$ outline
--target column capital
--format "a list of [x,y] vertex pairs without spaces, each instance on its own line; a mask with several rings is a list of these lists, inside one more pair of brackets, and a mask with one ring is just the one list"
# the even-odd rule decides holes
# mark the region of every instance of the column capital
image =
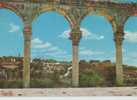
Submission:
[[76,29],[72,29],[71,33],[70,34],[70,38],[72,41],[73,46],[74,45],[78,45],[82,36],[82,33],[80,29],[74,30]]
[[27,24],[25,24],[24,29],[24,33],[28,33],[31,34],[32,30],[32,29],[31,25]]
[[24,27],[24,32],[23,30],[24,34],[24,40],[27,40],[25,41],[30,40],[32,33],[32,29],[31,25],[26,24]]
[[122,26],[120,26],[114,34],[114,40],[116,44],[122,45],[124,38],[124,31]]

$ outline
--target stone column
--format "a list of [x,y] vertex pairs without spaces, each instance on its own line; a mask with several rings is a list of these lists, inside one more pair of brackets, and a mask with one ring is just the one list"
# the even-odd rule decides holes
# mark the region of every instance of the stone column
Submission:
[[72,86],[74,87],[78,87],[79,85],[79,61],[78,57],[79,59],[78,55],[78,51],[79,43],[81,36],[81,31],[79,30],[74,30],[76,31],[72,31],[71,35],[72,45],[72,56],[73,54],[72,63]]
[[123,68],[122,63],[123,65],[122,60],[122,45],[124,38],[124,33],[123,35],[124,31],[123,33],[123,28],[120,28],[115,34],[115,40],[114,38],[115,41],[116,55],[115,59],[116,57],[116,83],[118,86],[122,86],[123,84]]
[[24,53],[23,66],[24,66],[23,69],[23,87],[25,88],[29,88],[30,84],[30,60],[31,56],[30,52],[31,48],[31,26],[30,25],[26,25],[24,28]]

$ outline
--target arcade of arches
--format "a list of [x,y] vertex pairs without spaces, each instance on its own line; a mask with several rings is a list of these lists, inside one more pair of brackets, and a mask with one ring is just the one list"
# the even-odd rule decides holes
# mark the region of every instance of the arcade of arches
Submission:
[[135,4],[121,4],[109,2],[102,2],[86,0],[86,1],[80,0],[82,1],[76,0],[75,2],[67,0],[68,1],[62,2],[62,0],[52,0],[52,3],[48,0],[45,2],[40,3],[42,2],[41,1],[37,2],[39,0],[31,1],[33,0],[23,1],[13,0],[8,1],[0,0],[0,8],[4,8],[9,9],[17,14],[17,15],[21,17],[24,23],[24,32],[23,30],[24,36],[24,60],[23,75],[23,79],[24,83],[23,84],[25,88],[29,87],[30,81],[30,60],[31,56],[30,51],[31,47],[32,27],[32,22],[42,13],[50,11],[55,11],[64,16],[70,24],[71,28],[71,31],[70,38],[72,41],[72,86],[76,87],[79,86],[79,62],[78,51],[79,43],[82,37],[82,33],[80,29],[80,24],[85,17],[90,14],[94,16],[94,14],[106,17],[110,22],[111,23],[113,28],[115,45],[116,50],[116,82],[119,86],[123,84],[123,78],[122,57],[122,46],[124,38],[124,33],[123,28],[124,30],[124,24],[129,17],[132,16],[136,16],[137,14],[137,5]]

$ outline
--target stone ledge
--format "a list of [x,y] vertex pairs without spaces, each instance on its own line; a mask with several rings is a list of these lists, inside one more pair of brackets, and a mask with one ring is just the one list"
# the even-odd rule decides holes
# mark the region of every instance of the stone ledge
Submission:
[[0,89],[0,96],[137,96],[137,87],[107,87],[105,88],[52,88],[36,89]]

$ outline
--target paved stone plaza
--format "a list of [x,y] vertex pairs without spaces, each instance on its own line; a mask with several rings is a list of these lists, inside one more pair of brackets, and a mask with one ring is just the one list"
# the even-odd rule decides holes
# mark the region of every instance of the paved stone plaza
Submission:
[[108,88],[53,88],[37,89],[0,89],[0,96],[137,96],[137,87],[110,87]]
[[123,59],[122,52],[122,46],[124,38],[124,24],[129,17],[132,16],[137,16],[137,5],[134,3],[129,3],[131,4],[125,3],[117,3],[113,1],[107,2],[109,1],[103,0],[97,0],[99,1],[91,0],[51,0],[53,1],[47,0],[0,0],[0,8],[5,8],[10,10],[16,13],[22,20],[24,24],[23,34],[24,38],[24,50],[23,71],[23,86],[26,88],[30,87],[30,78],[31,80],[30,73],[31,48],[32,28],[32,22],[41,14],[46,12],[53,11],[57,12],[65,17],[66,19],[70,24],[71,30],[69,38],[72,42],[72,86],[79,86],[79,62],[78,64],[79,58],[79,44],[82,37],[82,32],[80,29],[80,25],[82,21],[87,15],[91,14],[104,16],[111,23],[114,34],[114,38],[116,53],[115,52],[116,68],[116,84],[120,86],[123,85],[123,79],[124,81],[123,74],[123,70],[122,63]]

